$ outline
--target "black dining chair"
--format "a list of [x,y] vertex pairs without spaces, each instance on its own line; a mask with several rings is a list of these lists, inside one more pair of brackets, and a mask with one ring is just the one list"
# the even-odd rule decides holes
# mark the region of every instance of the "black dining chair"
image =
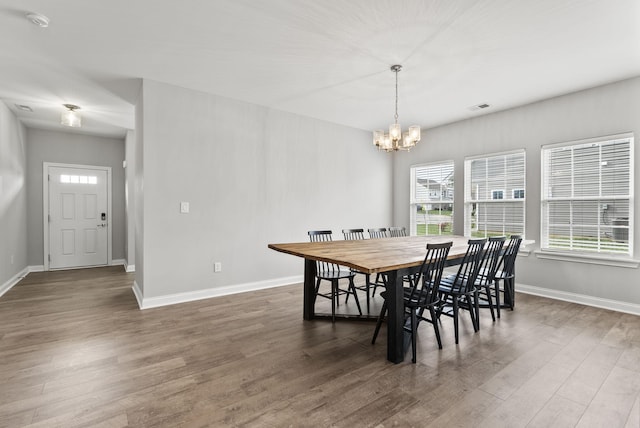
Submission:
[[[515,264],[522,239],[521,235],[511,235],[506,247],[503,252],[496,271],[493,278],[493,297],[496,303],[497,313],[498,318],[500,318],[500,308],[507,307],[513,310],[515,303]],[[503,295],[504,306],[501,302],[500,295]]]
[[437,312],[438,318],[442,315],[451,316],[454,321],[455,343],[458,344],[459,340],[459,309],[468,309],[475,333],[479,330],[479,311],[477,295],[476,280],[484,247],[488,239],[469,239],[467,250],[459,267],[457,273],[442,278],[439,288],[440,300],[437,307]]
[[[427,321],[433,325],[439,349],[443,349],[438,324],[438,317],[435,309],[439,303],[439,287],[445,264],[452,242],[437,244],[426,244],[427,252],[419,271],[413,275],[409,275],[410,281],[410,286],[403,289],[404,314],[406,319],[410,319],[410,327],[404,326],[405,331],[410,332],[412,341],[412,362],[416,364],[417,330],[420,321]],[[387,311],[387,290],[380,293],[385,299],[376,326],[372,340],[372,344],[374,344]],[[429,317],[424,313],[428,311]]]
[[[351,268],[351,271],[357,274],[361,274],[365,276],[365,285],[363,286],[355,285],[355,288],[360,290],[365,291],[366,295],[367,313],[371,312],[370,311],[370,275],[367,273],[361,272]],[[364,229],[342,229],[344,240],[365,240]],[[348,301],[349,295],[347,295],[345,301]]]
[[[335,322],[335,316],[336,304],[339,304],[339,295],[346,294],[353,294],[360,316],[362,313],[354,283],[354,279],[355,273],[350,270],[344,270],[337,264],[321,261],[316,261],[316,282],[314,302],[316,297],[320,296],[331,300],[332,310],[332,321]],[[328,230],[317,230],[308,232],[311,242],[323,242],[332,240],[332,231]],[[331,283],[331,291],[328,293],[320,293],[320,287],[322,279]],[[347,289],[343,289],[339,288],[339,280],[347,279],[349,283]]]
[[407,236],[405,227],[389,227],[388,229],[388,233],[389,237],[405,237]]
[[[387,238],[388,236],[386,228],[369,228],[368,231],[370,239],[374,239]],[[377,272],[376,277],[374,282],[373,280],[373,285],[374,285],[372,293],[372,297],[375,297],[375,292],[378,286],[386,287],[386,275]]]
[[501,253],[503,249],[506,236],[499,236],[497,237],[489,237],[486,246],[483,251],[479,265],[478,275],[476,277],[475,285],[477,292],[478,308],[488,308],[490,312],[493,321],[495,322],[496,318],[494,308],[494,299],[493,292],[494,278],[497,271]]

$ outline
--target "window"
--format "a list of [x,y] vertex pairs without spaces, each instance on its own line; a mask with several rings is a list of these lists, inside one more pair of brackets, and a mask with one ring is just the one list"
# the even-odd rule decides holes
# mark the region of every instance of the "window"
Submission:
[[513,192],[513,199],[524,199],[524,189],[514,189]]
[[465,160],[465,236],[474,237],[485,237],[518,234],[524,236],[525,228],[525,151],[521,151],[470,158]]
[[632,184],[633,170],[633,136],[629,134],[621,135],[546,146],[542,147],[541,242],[542,249],[627,255],[632,255],[632,243],[629,239],[632,234],[632,226],[630,221],[633,217],[633,188]]
[[411,214],[410,221],[410,235],[451,235],[453,231],[454,180],[454,161],[447,161],[441,163],[415,166],[411,168],[411,185],[410,210]]
[[60,182],[66,184],[97,184],[97,177],[95,176],[61,175],[60,176]]
[[504,199],[504,190],[492,190],[492,198],[493,200]]

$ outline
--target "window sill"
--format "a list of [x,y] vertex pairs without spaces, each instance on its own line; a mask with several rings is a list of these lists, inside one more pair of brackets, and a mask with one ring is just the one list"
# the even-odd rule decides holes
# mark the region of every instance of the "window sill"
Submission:
[[608,256],[579,253],[573,253],[545,250],[536,250],[534,252],[537,258],[551,260],[572,262],[593,264],[629,268],[638,268],[640,265],[640,260],[637,260],[625,257],[612,257]]

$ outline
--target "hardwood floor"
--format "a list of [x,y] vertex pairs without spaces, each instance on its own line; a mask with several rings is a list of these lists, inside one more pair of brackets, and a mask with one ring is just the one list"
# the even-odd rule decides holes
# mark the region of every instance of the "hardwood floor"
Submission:
[[503,311],[502,319],[494,324],[487,312],[481,313],[481,332],[474,334],[466,313],[462,318],[460,344],[454,345],[452,320],[442,318],[443,350],[438,350],[431,325],[420,326],[418,363],[405,362],[396,366],[386,361],[386,337],[384,328],[375,346],[370,343],[375,323],[347,321],[302,321],[302,284],[140,311],[130,287],[134,278],[117,267],[95,269],[30,274],[0,299],[0,427],[148,426],[347,427],[433,426],[552,427],[640,427],[640,317],[526,295],[518,295],[516,311]]

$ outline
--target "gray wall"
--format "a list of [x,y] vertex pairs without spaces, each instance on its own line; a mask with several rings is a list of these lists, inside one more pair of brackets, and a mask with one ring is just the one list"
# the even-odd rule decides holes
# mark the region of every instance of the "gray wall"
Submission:
[[[26,147],[25,128],[3,102],[0,100],[0,288],[17,274],[24,270],[27,266],[27,227],[26,154]],[[13,255],[13,264],[11,260]]]
[[[526,238],[536,240],[534,250],[540,247],[540,150],[542,145],[634,131],[637,145],[640,128],[640,77],[623,81],[464,121],[424,131],[420,145],[409,153],[400,153],[394,157],[394,218],[397,223],[409,225],[409,171],[410,165],[451,159],[455,161],[455,233],[463,235],[463,185],[464,157],[524,148],[526,152]],[[518,282],[537,287],[632,303],[640,304],[639,269],[538,259],[533,252],[529,256],[518,259]],[[634,214],[635,228],[633,239],[635,243],[640,242],[640,226],[637,208]],[[636,173],[634,187],[640,190],[640,174]],[[637,167],[640,150],[635,150],[635,163]],[[638,258],[637,244],[634,258]]]
[[126,159],[125,178],[125,211],[126,221],[125,219],[126,233],[125,258],[127,270],[130,271],[135,267],[135,181],[135,149],[136,147],[135,132],[131,130],[126,132],[125,143],[125,155]]
[[[140,258],[136,256],[136,280],[146,298],[273,279],[302,274],[303,260],[269,250],[267,243],[308,240],[307,230],[329,228],[340,237],[342,228],[389,226],[391,221],[391,193],[392,161],[389,155],[372,148],[370,133],[238,101],[146,80],[137,113],[144,116],[136,131],[143,159],[137,159],[136,168],[144,168],[143,209],[139,203],[136,208],[143,230],[137,231],[136,249],[144,252],[144,264],[141,270]],[[179,214],[180,201],[190,202],[190,214]],[[213,274],[213,261],[222,262],[222,272]]]
[[125,221],[125,182],[123,164],[125,157],[125,149],[124,140],[119,139],[43,130],[28,128],[27,133],[27,165],[28,213],[27,217],[28,225],[28,264],[34,266],[43,266],[43,203],[42,174],[43,162],[48,162],[103,166],[112,167],[112,259],[124,259],[125,255],[126,230]]

